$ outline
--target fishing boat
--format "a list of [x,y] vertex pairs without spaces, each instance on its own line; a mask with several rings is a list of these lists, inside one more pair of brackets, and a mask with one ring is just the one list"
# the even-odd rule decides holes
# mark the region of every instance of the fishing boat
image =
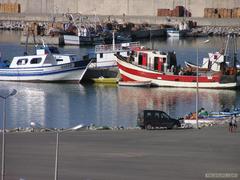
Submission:
[[122,86],[126,86],[141,87],[150,87],[151,85],[151,81],[120,81],[119,80],[118,85]]
[[9,67],[0,68],[0,81],[15,81],[36,82],[42,81],[45,82],[80,82],[86,70],[89,61],[80,60],[75,54],[56,54],[56,49],[48,47],[48,46],[43,44],[43,45],[36,47],[36,54],[19,56],[14,57],[9,66]]
[[[133,48],[141,46],[139,42],[121,43],[117,44],[116,45],[114,40],[113,39],[113,44],[105,45],[107,44],[97,45],[95,47],[94,58],[92,58],[92,60],[83,78],[84,81],[103,82],[103,83],[108,81],[116,83],[118,82],[119,78],[119,72],[116,61],[118,59],[113,54],[117,54],[125,56],[129,56]],[[110,78],[110,80],[107,80],[107,78]]]
[[[231,62],[229,60],[236,61],[235,55],[231,60],[227,54],[223,61],[218,66],[219,71],[215,71],[211,68],[207,71],[198,71],[197,69],[187,68],[188,67],[180,68],[177,64],[176,56],[175,52],[171,52],[165,53],[160,51],[141,48],[137,48],[133,53],[133,55],[129,57],[125,57],[119,54],[115,54],[121,77],[123,81],[151,81],[152,85],[164,87],[176,87],[197,88],[195,87],[204,88],[212,88],[223,89],[236,88],[238,85],[237,80],[237,76],[235,62]],[[228,60],[229,63],[226,63],[226,59]]]
[[167,36],[172,37],[181,37],[186,36],[184,35],[188,32],[185,30],[181,30],[173,28],[169,28],[171,29],[167,29]]

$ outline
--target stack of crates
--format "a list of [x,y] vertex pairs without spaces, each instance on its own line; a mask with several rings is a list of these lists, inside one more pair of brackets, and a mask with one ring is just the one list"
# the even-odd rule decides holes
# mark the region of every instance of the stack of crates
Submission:
[[205,8],[204,11],[204,17],[209,18],[240,18],[240,8],[238,7],[236,8],[231,9],[223,8]]
[[0,13],[21,13],[21,5],[17,3],[0,3]]
[[184,17],[185,15],[189,17],[191,16],[191,13],[188,11],[182,6],[176,6],[173,10],[167,9],[158,9],[157,11],[157,15],[160,16],[167,16],[180,17]]

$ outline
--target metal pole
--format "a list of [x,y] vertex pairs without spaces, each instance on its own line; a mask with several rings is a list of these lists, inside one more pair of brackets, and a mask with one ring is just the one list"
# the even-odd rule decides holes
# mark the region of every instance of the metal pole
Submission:
[[2,98],[4,99],[3,104],[3,127],[2,132],[3,130],[2,141],[2,163],[1,176],[1,180],[4,180],[5,172],[5,131],[6,115],[6,98]]
[[59,132],[57,129],[56,142],[56,146],[55,161],[55,171],[54,180],[57,180],[58,178],[58,160],[59,146]]
[[197,63],[196,78],[196,124],[197,128],[199,128],[198,121],[198,108],[199,94],[198,87],[199,89],[199,85],[198,82],[199,84],[198,80],[199,82],[198,75],[198,59],[199,49],[197,46]]

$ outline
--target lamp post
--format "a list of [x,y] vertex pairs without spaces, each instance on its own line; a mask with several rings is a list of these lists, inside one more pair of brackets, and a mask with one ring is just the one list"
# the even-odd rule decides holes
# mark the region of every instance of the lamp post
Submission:
[[[74,126],[74,127],[63,130],[58,130],[60,129],[55,130],[47,128],[45,128],[44,129],[48,130],[52,132],[56,132],[56,138],[55,153],[55,161],[54,176],[54,180],[58,180],[58,165],[59,149],[59,134],[64,132],[73,130],[77,130],[83,127],[83,125],[79,124],[81,125]],[[34,122],[32,122],[30,123],[31,127],[43,128],[43,125],[42,127],[42,125]]]
[[17,90],[13,89],[11,92],[6,95],[0,95],[0,99],[1,97],[3,100],[3,120],[2,118],[3,123],[2,136],[2,160],[1,165],[2,163],[1,172],[1,180],[4,180],[5,174],[5,133],[6,117],[6,101],[8,97],[13,96],[17,93]]
[[[199,128],[198,117],[198,112],[199,96],[199,64],[198,66],[199,62],[198,64],[199,54],[199,48],[197,45],[197,56],[196,60],[197,64],[196,62],[197,67],[196,72],[196,123],[197,129]],[[205,40],[202,44],[208,43],[209,41],[210,40]]]
[[199,71],[198,66],[198,61],[199,47],[197,47],[197,62],[196,66],[197,64],[196,77],[196,122],[197,130],[199,128],[198,119],[198,108],[199,94],[199,89],[198,91],[199,85],[199,83],[198,74],[199,76],[198,69]]

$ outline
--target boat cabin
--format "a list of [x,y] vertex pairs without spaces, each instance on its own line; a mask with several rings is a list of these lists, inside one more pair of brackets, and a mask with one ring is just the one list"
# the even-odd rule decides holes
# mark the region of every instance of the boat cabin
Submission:
[[38,55],[20,56],[14,57],[9,67],[12,68],[30,68],[46,66],[53,65],[57,65],[57,63],[55,59],[52,55],[48,54],[43,54],[45,55]]
[[133,42],[129,43],[125,43],[109,45],[96,45],[95,47],[96,61],[94,65],[96,67],[100,67],[105,68],[110,67],[117,66],[116,59],[117,58],[113,55],[116,54],[118,54],[126,57],[130,56],[131,51],[133,48],[140,47],[140,43],[138,42]]
[[27,55],[14,57],[9,67],[12,68],[30,68],[46,66],[57,65],[59,65],[74,62],[78,61],[78,59],[77,55],[73,54],[59,54],[59,53],[58,49],[52,48],[47,47],[49,46],[41,46],[36,48],[36,55]]
[[142,49],[138,50],[132,51],[132,53],[130,57],[129,56],[129,61],[131,61],[131,63],[138,65],[147,69],[148,69],[164,73],[171,73],[173,74],[178,72],[176,72],[177,64],[176,56],[175,52],[170,52],[166,53],[158,51],[146,50],[140,50]]

